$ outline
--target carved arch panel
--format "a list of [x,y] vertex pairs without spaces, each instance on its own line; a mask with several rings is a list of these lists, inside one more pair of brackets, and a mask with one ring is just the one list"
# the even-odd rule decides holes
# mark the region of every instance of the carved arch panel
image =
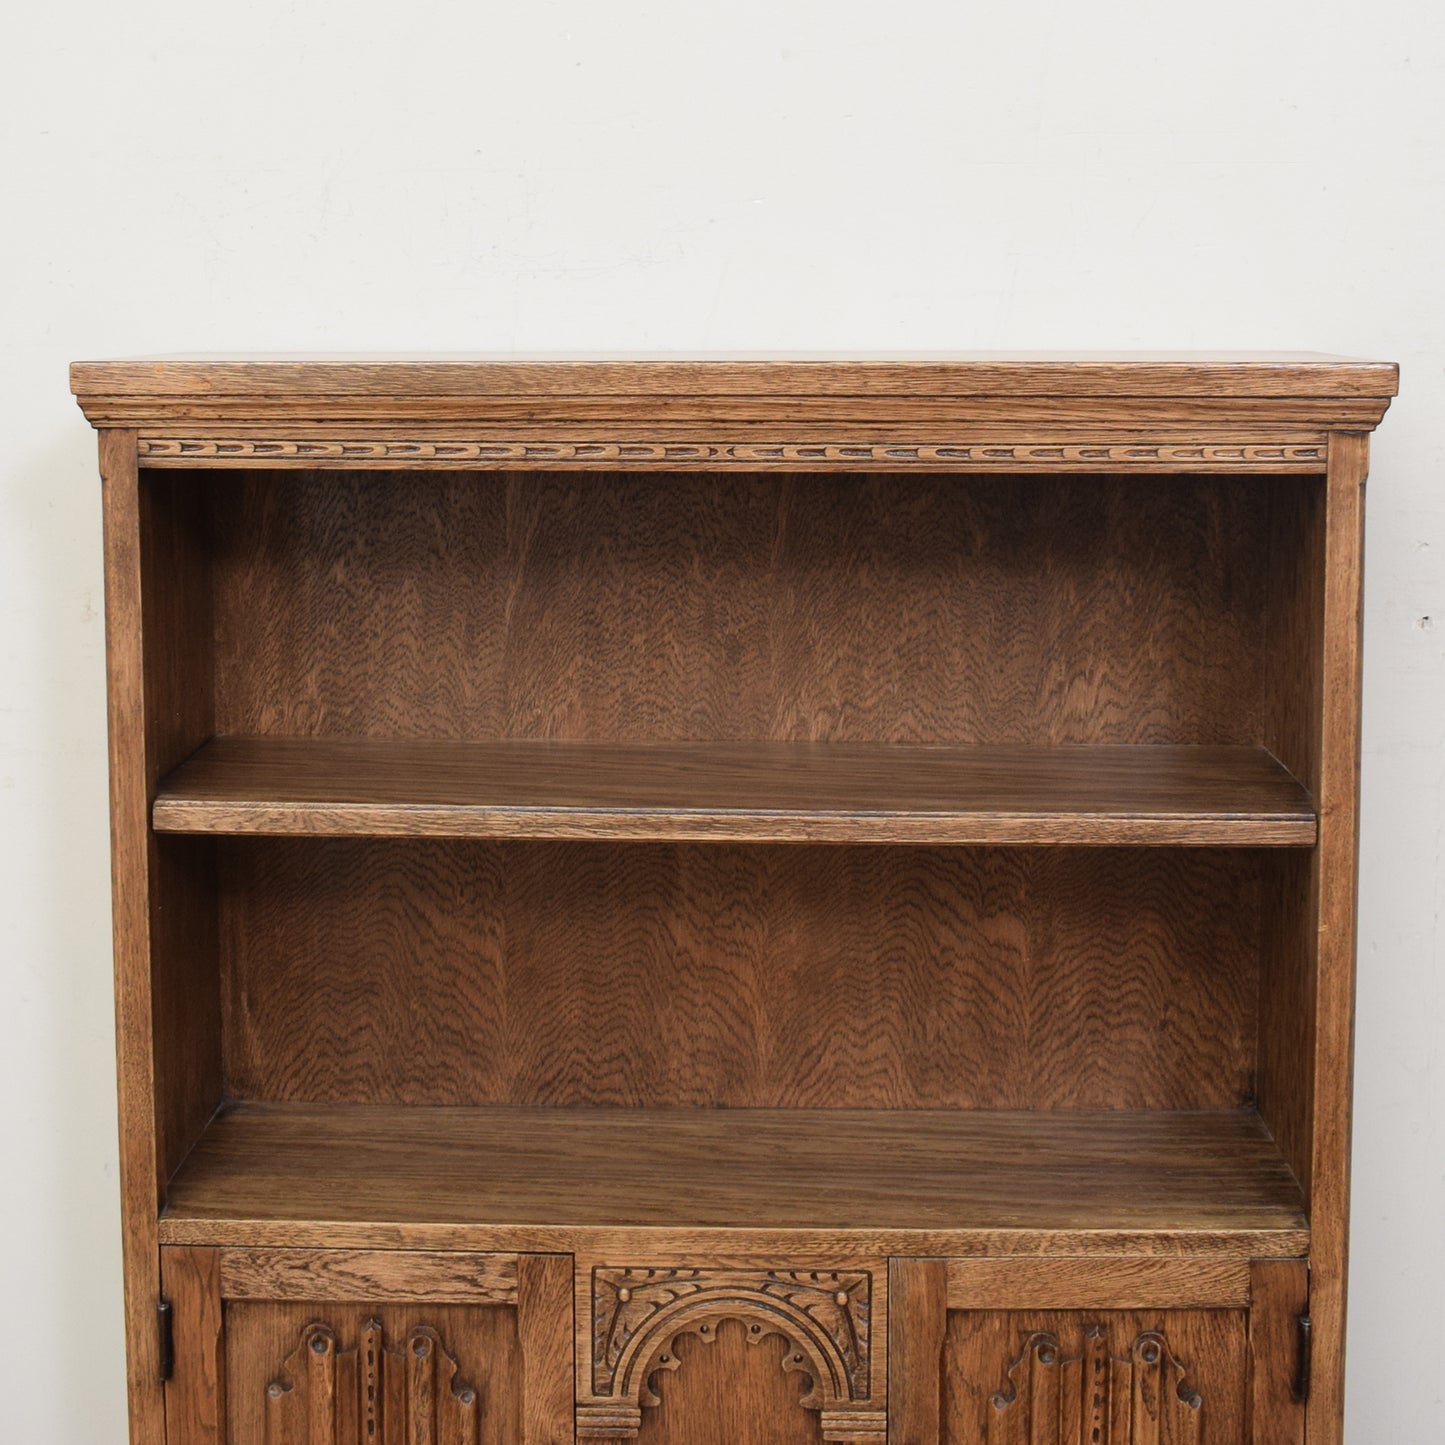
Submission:
[[886,1434],[886,1403],[873,1383],[874,1270],[805,1271],[776,1269],[598,1268],[591,1275],[592,1357],[590,1363],[591,1398],[578,1406],[579,1440],[636,1437],[644,1410],[659,1408],[665,1399],[664,1377],[683,1366],[676,1342],[688,1335],[710,1344],[724,1321],[738,1321],[752,1345],[780,1336],[785,1341],[781,1369],[806,1377],[799,1406],[819,1413],[824,1441],[881,1442]]

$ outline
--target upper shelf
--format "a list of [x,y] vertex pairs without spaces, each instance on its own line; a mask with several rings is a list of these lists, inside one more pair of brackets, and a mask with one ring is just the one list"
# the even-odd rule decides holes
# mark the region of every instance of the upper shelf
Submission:
[[333,738],[218,737],[162,782],[152,812],[156,830],[181,833],[854,843],[1313,846],[1317,820],[1306,789],[1263,748],[1183,746],[970,747],[880,744],[500,741],[486,742]]

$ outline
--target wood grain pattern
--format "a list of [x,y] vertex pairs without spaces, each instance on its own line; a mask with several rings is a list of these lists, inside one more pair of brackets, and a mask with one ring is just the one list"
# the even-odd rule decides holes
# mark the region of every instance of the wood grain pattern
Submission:
[[414,1303],[513,1304],[518,1295],[518,1261],[515,1256],[391,1251],[311,1250],[226,1250],[219,1253],[220,1291],[225,1300],[242,1300],[366,1302],[381,1299]]
[[[776,1333],[754,1338],[741,1321],[722,1321],[709,1342],[693,1335],[680,1340],[676,1349],[680,1367],[659,1387],[660,1407],[642,1412],[636,1436],[640,1445],[780,1445],[820,1445],[825,1439],[819,1413],[801,1408],[799,1401],[807,1386],[806,1376],[784,1367],[791,1349],[787,1341]],[[578,1444],[628,1437],[595,1431],[579,1421]]]
[[1082,442],[1109,435],[1176,445],[1213,441],[1243,445],[1267,439],[1279,445],[1324,444],[1331,430],[1368,429],[1378,423],[1390,400],[1382,397],[1081,396],[1077,397],[776,394],[670,396],[640,393],[467,396],[349,393],[296,400],[215,393],[185,397],[114,394],[85,396],[84,408],[101,426],[142,425],[151,439],[178,438],[223,422],[226,434],[257,441],[291,437],[330,440],[342,429],[393,440],[407,440],[421,431],[439,441],[467,443],[525,435],[540,442],[561,440],[578,430],[616,440],[625,433],[681,442],[707,428],[723,424],[747,441],[787,435],[801,442],[846,445],[866,437],[905,444],[927,435],[1005,443]]
[[163,1227],[167,1240],[256,1246],[301,1244],[293,1226],[324,1222],[331,1243],[342,1246],[425,1244],[426,1226],[469,1227],[480,1249],[574,1251],[591,1231],[647,1236],[650,1249],[767,1250],[754,1236],[794,1230],[786,1255],[838,1247],[831,1234],[878,1237],[865,1254],[1012,1252],[980,1248],[983,1236],[1038,1235],[1034,1248],[1076,1237],[1166,1236],[1165,1249],[1210,1251],[1215,1234],[1281,1231],[1293,1242],[1272,1252],[1291,1255],[1304,1224],[1298,1189],[1256,1116],[1250,1112],[863,1112],[857,1111],[412,1109],[365,1106],[312,1107],[246,1104],[227,1111],[208,1131],[173,1183]]
[[1010,1258],[950,1259],[947,1263],[947,1301],[950,1309],[1120,1309],[1245,1307],[1251,1300],[1250,1266],[1244,1261],[1152,1258],[1071,1259],[1055,1256],[1042,1259]]
[[404,1338],[388,1340],[383,1324],[375,1318],[363,1325],[351,1347],[324,1322],[306,1325],[296,1346],[266,1388],[266,1445],[443,1445],[474,1445],[480,1436],[481,1412],[477,1391],[459,1377],[458,1365],[438,1331],[427,1325],[412,1325]]
[[[952,356],[832,358],[179,358],[76,365],[72,384],[103,438],[122,1190],[132,1445],[189,1445],[417,1439],[537,1445],[631,1436],[695,1445],[880,1440],[885,1389],[904,1445],[1301,1445],[1340,1441],[1353,987],[1361,532],[1367,437],[1396,391],[1395,367],[1323,356]],[[818,1384],[832,1359],[702,1314],[648,1349],[626,1402],[595,1396],[587,1349],[573,1357],[575,1276],[794,1277],[873,1279],[872,1399]],[[162,1284],[177,1305],[177,1372],[162,1392],[154,1313]],[[1294,1398],[1300,1310],[1314,1319],[1314,1393]]]
[[953,843],[1081,844],[1313,845],[1316,829],[1309,795],[1264,749],[1188,747],[965,748],[892,744],[453,742],[432,740],[224,737],[210,742],[160,785],[152,814],[158,831],[225,834]]
[[[1318,789],[1322,726],[1322,663],[1324,643],[1325,486],[1317,482],[1282,483],[1272,491],[1270,512],[1271,562],[1266,613],[1266,745],[1311,791]],[[1304,855],[1281,861],[1266,883],[1257,1080],[1259,1107],[1306,1192],[1311,1188],[1315,941],[1319,913],[1315,859]]]
[[1300,1318],[1309,1312],[1309,1265],[1303,1260],[1256,1260],[1250,1265],[1252,1302],[1249,1324],[1251,1375],[1250,1445],[1303,1445],[1305,1438],[1305,1401],[1298,1396],[1301,1345]]
[[1246,1440],[1248,1398],[1245,1314],[1237,1310],[1100,1312],[950,1312],[946,1355],[944,1445],[1184,1445],[1235,1445]]
[[[155,1098],[163,1173],[171,1174],[220,1102],[220,1000],[216,962],[216,892],[209,849],[147,835],[149,884]],[[139,485],[142,663],[145,685],[147,792],[152,797],[158,782],[213,732],[211,632],[206,545],[208,527],[205,500],[180,479],[146,477]]]
[[835,355],[598,356],[501,354],[415,356],[176,356],[73,363],[70,379],[77,395],[211,396],[222,395],[306,399],[350,395],[463,397],[636,394],[660,397],[857,395],[922,396],[1213,396],[1217,397],[1366,396],[1389,398],[1397,389],[1398,370],[1390,364],[1316,353],[951,353]]
[[891,1445],[940,1445],[943,1358],[948,1302],[948,1262],[942,1259],[896,1258],[889,1262],[888,1398],[889,1402],[888,1434]]
[[563,1445],[572,1435],[570,1260],[564,1257],[324,1250],[225,1251],[168,1247],[163,1251],[166,1288],[176,1308],[176,1373],[166,1390],[172,1442],[244,1445],[264,1440],[278,1445],[411,1445],[422,1440],[444,1445]]
[[1341,435],[1332,440],[1326,507],[1319,783],[1321,826],[1311,898],[1317,902],[1312,1058],[1310,1203],[1315,1230],[1311,1252],[1310,1310],[1314,1325],[1314,1369],[1307,1424],[1311,1445],[1338,1445],[1343,1431],[1344,1338],[1347,1273],[1356,934],[1364,490],[1368,471],[1368,444],[1363,436]]
[[1172,479],[1166,488],[1136,479],[952,478],[681,476],[665,487],[648,477],[551,475],[396,476],[251,473],[212,488],[217,733],[479,740],[510,738],[633,741],[1020,744],[1256,744],[1262,740],[1261,650],[1266,568],[1265,492],[1249,478]]
[[938,850],[699,845],[239,839],[226,841],[220,862],[228,1092],[233,1098],[331,1103],[914,1108],[1209,1108],[1241,1105],[1251,1099],[1258,961],[1260,870],[1279,855],[1241,850],[1071,849]]
[[163,1434],[171,1445],[229,1445],[225,1425],[228,1411],[225,1327],[221,1286],[220,1250],[205,1248],[168,1247],[160,1251],[163,1294],[173,1310],[174,1372],[164,1387],[165,1416]]
[[450,1305],[344,1304],[321,1301],[308,1304],[237,1302],[226,1309],[229,1440],[237,1445],[415,1445],[518,1445],[518,1387],[521,1365],[511,1310]]
[[647,1414],[664,1403],[666,1378],[680,1369],[687,1354],[680,1347],[685,1336],[713,1343],[725,1322],[740,1321],[755,1346],[774,1334],[786,1340],[782,1369],[806,1377],[807,1388],[796,1403],[818,1413],[824,1441],[881,1443],[887,1428],[886,1395],[875,1387],[887,1378],[880,1361],[886,1336],[886,1291],[881,1289],[881,1260],[870,1267],[825,1269],[709,1267],[597,1267],[591,1271],[592,1332],[584,1347],[591,1358],[587,1400],[578,1406],[578,1433],[585,1438],[601,1431],[636,1434]]
[[574,1434],[572,1257],[559,1254],[527,1254],[518,1259],[517,1319],[523,1371],[520,1406],[521,1420],[520,1445],[572,1445]]
[[141,505],[134,432],[110,430],[100,437],[100,471],[103,492],[113,914],[121,1202],[129,1420],[132,1445],[164,1445],[164,1420],[156,1310],[161,1295],[156,1220],[167,1170],[156,1086],[156,1047],[152,984],[151,893],[154,852],[147,819],[151,787],[142,628],[143,567]]
[[522,467],[769,469],[844,471],[870,467],[970,471],[1134,468],[1145,471],[1323,471],[1327,428],[1375,427],[1398,386],[1393,366],[1310,355],[959,356],[784,358],[163,358],[130,362],[76,363],[71,384],[95,425],[137,425],[146,466]]
[[[710,1336],[718,1319],[736,1317],[754,1321],[753,1335],[773,1326],[786,1329],[810,1358],[811,1387],[806,1400],[819,1409],[825,1400],[866,1400],[872,1392],[874,1271],[866,1269],[801,1270],[708,1267],[605,1266],[592,1270],[591,1393],[606,1397],[626,1397],[650,1403],[649,1378],[671,1362],[665,1357],[677,1335],[688,1331]],[[662,1350],[661,1364],[653,1357]]]

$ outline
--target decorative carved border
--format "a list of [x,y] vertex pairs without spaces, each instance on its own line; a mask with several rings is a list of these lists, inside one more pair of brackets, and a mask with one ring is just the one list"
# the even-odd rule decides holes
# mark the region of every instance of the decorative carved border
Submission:
[[382,439],[275,439],[223,437],[141,437],[138,446],[141,464],[152,467],[201,463],[243,465],[422,465],[610,468],[685,467],[968,468],[1116,469],[1322,471],[1327,463],[1325,444],[1159,444],[1136,442],[996,444],[838,444],[816,443],[551,442]]
[[825,1271],[599,1267],[592,1271],[592,1382],[594,1395],[615,1403],[583,1405],[577,1412],[583,1438],[624,1438],[637,1434],[643,1410],[663,1403],[650,1384],[659,1373],[680,1368],[675,1341],[685,1333],[711,1343],[721,1320],[736,1319],[744,1325],[751,1344],[778,1334],[788,1343],[782,1370],[807,1375],[809,1388],[799,1404],[821,1413],[825,1441],[881,1440],[886,1430],[886,1412],[871,1407],[871,1352],[872,1274],[867,1270]]

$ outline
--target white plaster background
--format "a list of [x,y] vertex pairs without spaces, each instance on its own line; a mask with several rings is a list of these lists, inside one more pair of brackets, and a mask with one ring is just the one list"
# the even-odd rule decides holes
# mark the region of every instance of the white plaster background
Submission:
[[230,5],[81,2],[9,11],[0,110],[0,953],[4,991],[0,1017],[0,1436],[32,1445],[100,1445],[123,1438],[106,833],[99,505],[92,436],[68,397],[65,366],[72,358],[181,349],[409,349],[1315,348],[1400,360],[1405,390],[1378,436],[1370,491],[1359,1030],[1348,1438],[1357,1445],[1436,1441],[1445,1379],[1435,1324],[1445,1292],[1445,1011],[1440,983],[1445,682],[1445,7],[1422,0],[1361,6],[1334,0],[1219,0],[1205,7],[1143,3],[801,3],[310,3],[276,0]]

